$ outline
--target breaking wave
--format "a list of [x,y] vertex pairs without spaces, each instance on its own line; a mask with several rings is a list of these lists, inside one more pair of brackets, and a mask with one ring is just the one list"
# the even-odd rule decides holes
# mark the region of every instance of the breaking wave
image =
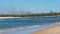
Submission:
[[0,30],[0,34],[4,33],[5,32],[9,32],[16,31],[20,30],[19,31],[26,29],[31,29],[39,27],[41,25],[34,25],[32,26],[21,27],[15,28],[6,29],[2,29]]

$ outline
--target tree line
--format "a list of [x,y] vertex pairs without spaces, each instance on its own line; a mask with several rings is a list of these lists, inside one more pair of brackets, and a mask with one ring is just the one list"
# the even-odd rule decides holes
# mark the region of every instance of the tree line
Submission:
[[60,15],[60,13],[44,13],[40,14],[0,14],[0,17],[36,17],[47,16],[56,16]]

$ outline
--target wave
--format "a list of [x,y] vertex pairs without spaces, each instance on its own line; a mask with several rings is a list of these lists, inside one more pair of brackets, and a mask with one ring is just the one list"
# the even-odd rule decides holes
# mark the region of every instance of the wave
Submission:
[[24,19],[20,19],[23,20],[28,20],[26,19],[22,18]]
[[19,31],[29,29],[40,28],[47,27],[45,26],[51,27],[52,26],[56,26],[60,25],[60,22],[56,22],[48,25],[44,24],[46,25],[36,25],[23,27],[13,28],[6,29],[2,29],[0,30],[0,34],[6,32],[4,33],[8,32]]
[[28,18],[21,18],[21,20],[31,20]]
[[56,23],[52,23],[50,24],[51,28],[53,26],[60,26],[60,22],[54,22]]
[[60,25],[60,22],[57,22],[54,24],[59,25]]
[[34,25],[32,26],[21,27],[15,28],[6,29],[2,29],[0,30],[0,34],[6,32],[18,31],[19,30],[20,31],[26,29],[31,29],[39,27],[41,25]]

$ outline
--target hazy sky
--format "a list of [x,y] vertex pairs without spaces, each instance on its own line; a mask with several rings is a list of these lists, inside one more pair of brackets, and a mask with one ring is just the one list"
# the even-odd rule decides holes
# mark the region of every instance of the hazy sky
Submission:
[[[10,8],[13,8],[17,10],[18,9],[19,10],[17,13],[19,13],[19,11],[21,11],[21,9],[24,11],[25,10],[25,11],[35,12],[35,13],[39,13],[39,12],[50,12],[52,9],[53,11],[58,12],[60,11],[60,0],[0,0],[0,13],[9,13],[9,11],[7,11],[5,9],[7,9],[10,10]],[[14,13],[14,11],[10,11],[11,13]],[[1,10],[4,9],[4,11]],[[19,9],[20,9],[20,10]]]

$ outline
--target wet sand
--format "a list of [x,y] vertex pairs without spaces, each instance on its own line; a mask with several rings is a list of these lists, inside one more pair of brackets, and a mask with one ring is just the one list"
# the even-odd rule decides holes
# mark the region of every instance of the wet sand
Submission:
[[35,32],[32,34],[60,34],[60,26],[54,26],[56,27],[51,27],[46,29]]

